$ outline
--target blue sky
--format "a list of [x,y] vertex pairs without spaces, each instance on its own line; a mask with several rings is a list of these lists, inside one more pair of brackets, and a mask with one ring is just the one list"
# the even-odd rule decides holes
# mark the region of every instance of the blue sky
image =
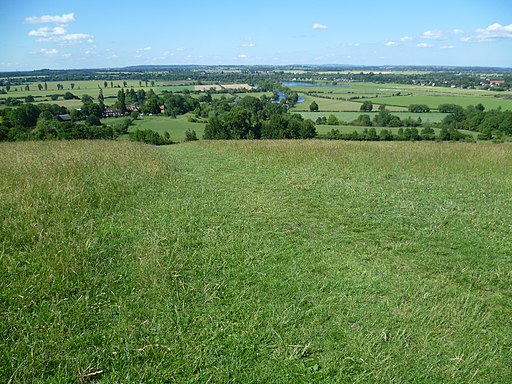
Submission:
[[251,2],[225,0],[221,1],[87,0],[0,0],[0,36],[0,71],[40,69],[101,68],[145,64],[276,64],[421,65],[491,66],[512,67],[512,0],[401,1],[310,1],[297,0],[292,2],[263,0]]

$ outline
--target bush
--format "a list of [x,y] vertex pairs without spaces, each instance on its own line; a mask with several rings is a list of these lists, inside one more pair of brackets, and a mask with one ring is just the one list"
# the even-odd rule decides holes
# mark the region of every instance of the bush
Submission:
[[190,129],[185,132],[185,141],[197,141],[198,139],[195,130],[190,130]]
[[77,99],[76,98],[76,96],[70,92],[66,92],[64,95],[64,99],[67,100]]

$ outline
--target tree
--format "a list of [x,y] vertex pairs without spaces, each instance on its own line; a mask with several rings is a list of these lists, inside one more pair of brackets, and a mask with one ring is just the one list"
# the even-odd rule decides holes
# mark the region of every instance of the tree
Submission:
[[104,97],[102,89],[100,88],[98,96],[98,103],[101,110],[102,111],[106,110],[105,109],[104,101]]
[[34,97],[32,95],[28,95],[25,99],[25,102],[29,103],[30,102],[34,102]]
[[154,80],[151,80],[151,87],[154,87],[155,83]]
[[116,102],[116,106],[120,111],[123,116],[126,111],[125,96],[125,95],[124,91],[122,89],[118,91],[118,101]]
[[73,90],[75,86],[75,83],[70,83],[71,89]]
[[125,87],[126,89],[127,85],[127,81],[123,81],[123,87]]
[[45,91],[47,91],[48,86],[46,82],[45,81],[44,86]]
[[92,97],[87,94],[84,94],[81,99],[82,103],[88,103],[93,102],[93,101]]
[[104,82],[103,85],[104,83],[104,88],[107,88],[108,84],[107,80],[106,82],[105,80]]
[[339,121],[335,115],[334,114],[330,114],[327,120],[327,124],[330,125],[339,125]]
[[370,101],[364,101],[360,108],[361,111],[366,111],[368,112],[373,110],[373,103]]
[[64,99],[67,100],[71,100],[76,98],[74,94],[70,92],[66,92],[64,95]]
[[38,90],[41,91],[42,91],[43,87],[42,84],[39,83],[38,86]]
[[26,130],[27,129],[36,125],[39,116],[41,111],[39,107],[31,103],[27,103],[15,109],[12,109],[8,114],[9,120],[13,122],[16,125]]
[[93,115],[88,115],[86,119],[86,123],[91,126],[99,126],[101,125],[101,121],[100,120],[97,116]]
[[188,129],[185,133],[185,141],[197,141],[198,139],[195,130],[192,130]]
[[317,103],[315,102],[317,101],[314,101],[310,104],[309,108],[311,112],[317,112],[319,109],[319,107]]
[[393,140],[393,136],[391,132],[386,129],[382,129],[379,134],[379,140],[384,141],[391,141]]

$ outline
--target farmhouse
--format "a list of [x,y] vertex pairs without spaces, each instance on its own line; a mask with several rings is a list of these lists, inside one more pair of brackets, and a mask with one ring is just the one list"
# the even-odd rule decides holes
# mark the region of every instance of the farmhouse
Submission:
[[118,109],[107,107],[104,111],[104,116],[107,117],[117,117],[122,115],[120,111]]
[[134,111],[139,112],[139,109],[137,105],[133,104],[129,104],[127,105],[126,106],[126,110],[131,112]]
[[506,81],[502,80],[491,80],[488,82],[492,85],[490,86],[501,86]]

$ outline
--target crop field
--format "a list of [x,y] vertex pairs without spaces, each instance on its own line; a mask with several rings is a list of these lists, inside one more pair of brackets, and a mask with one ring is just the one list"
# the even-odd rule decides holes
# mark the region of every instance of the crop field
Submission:
[[308,141],[196,142],[158,148],[130,142],[82,141],[0,143],[0,304],[0,383],[130,382],[353,383],[387,382],[406,383],[512,383],[512,234],[512,147],[508,144],[357,142]]

